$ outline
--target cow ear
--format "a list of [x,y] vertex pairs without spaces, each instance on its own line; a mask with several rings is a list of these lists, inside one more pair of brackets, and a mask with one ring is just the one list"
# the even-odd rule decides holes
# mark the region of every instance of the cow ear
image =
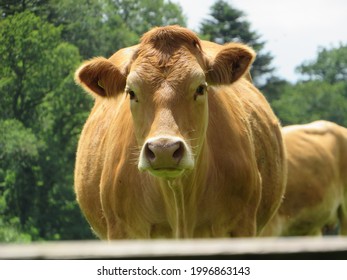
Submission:
[[207,82],[212,85],[215,84],[230,84],[234,82],[244,75],[249,69],[255,58],[255,54],[254,50],[247,46],[239,43],[230,43],[225,45],[224,45],[214,58],[208,59],[208,63]]
[[107,59],[102,57],[98,57],[84,63],[75,73],[75,79],[76,83],[80,85],[88,92],[104,97],[108,96],[112,96],[119,92],[123,91],[125,87],[126,78],[114,64]]

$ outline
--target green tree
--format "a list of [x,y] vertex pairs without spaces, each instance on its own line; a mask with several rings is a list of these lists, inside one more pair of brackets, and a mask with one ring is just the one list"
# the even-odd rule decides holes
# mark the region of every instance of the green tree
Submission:
[[289,82],[283,79],[273,75],[266,79],[266,83],[258,87],[265,96],[270,103],[270,104],[276,100],[280,99],[287,88],[292,86]]
[[88,1],[82,0],[50,0],[48,18],[49,21],[57,26],[62,26],[62,38],[78,47],[83,58],[88,58],[100,55],[109,56],[119,49],[136,43],[141,35],[149,29],[154,26],[173,24],[185,25],[185,20],[182,14],[182,10],[180,6],[169,1],[159,0],[92,0]]
[[307,82],[302,82],[290,87],[286,87],[280,99],[273,101],[272,106],[284,125],[293,124],[305,123],[320,119],[329,120],[347,127],[347,88],[346,84],[342,82],[336,83],[332,85],[323,81],[309,81]]
[[288,85],[281,88],[280,98],[272,101],[273,107],[284,124],[304,123],[319,119],[323,119],[332,121],[347,127],[347,47],[341,44],[339,47],[330,49],[322,48],[318,51],[317,58],[312,61],[304,63],[297,68],[298,72],[302,74],[305,79],[291,86]]
[[130,30],[128,26],[123,22],[116,8],[110,9],[110,0],[92,0],[88,1],[82,0],[50,0],[49,7],[49,12],[47,17],[48,21],[52,23],[56,26],[62,27],[62,39],[78,47],[80,53],[84,59],[100,55],[105,56],[109,56],[116,50],[136,42],[138,38],[136,34]]
[[139,36],[155,26],[161,26],[177,24],[182,26],[186,26],[186,19],[183,15],[181,6],[170,1],[162,0],[140,0],[142,1],[134,0],[109,0],[113,5],[113,10],[117,11],[126,25]]
[[95,56],[109,56],[119,49],[133,44],[137,43],[140,36],[154,26],[168,25],[173,24],[186,25],[186,20],[182,14],[182,9],[179,5],[167,0],[86,0],[22,0],[6,1],[0,4],[0,11],[4,18],[19,12],[30,11],[53,24],[57,27],[61,27],[61,33],[62,39],[78,47],[81,56],[85,59]]
[[[0,195],[2,203],[0,209],[4,215],[0,222],[10,227],[12,233],[18,229],[23,233],[29,234],[33,240],[42,239],[64,239],[90,237],[90,232],[81,216],[74,197],[72,177],[77,136],[90,108],[90,99],[78,90],[73,81],[73,73],[81,59],[77,48],[62,41],[60,35],[61,29],[50,24],[28,11],[7,17],[0,22],[0,77],[1,135],[6,135],[0,143],[2,149],[0,167]],[[9,239],[8,235],[3,233],[3,237]]]
[[298,72],[310,80],[315,80],[324,81],[333,84],[339,82],[347,82],[347,45],[340,44],[340,46],[335,48],[330,49],[324,48],[320,48],[318,52],[317,58],[313,61],[306,62],[296,68]]
[[55,88],[59,82],[59,72],[56,71],[56,66],[52,61],[52,53],[60,40],[60,29],[44,23],[41,19],[28,12],[24,12],[11,16],[0,22],[0,78],[1,101],[0,105],[2,118],[14,118],[28,125],[36,113],[36,108],[43,100],[46,94]]
[[36,14],[41,14],[46,13],[47,5],[50,0],[2,0],[0,3],[0,17],[4,18],[8,16],[9,16],[26,11],[28,11],[32,12]]
[[[30,241],[32,235],[36,235],[36,229],[28,225],[27,222],[35,208],[36,199],[37,189],[31,185],[35,180],[25,182],[31,178],[34,173],[35,163],[39,156],[40,151],[44,148],[44,143],[38,140],[36,136],[30,128],[25,128],[23,124],[19,121],[14,119],[8,119],[6,120],[0,120],[0,132],[1,136],[0,141],[0,212],[0,240],[5,241]],[[23,233],[24,226],[26,234]],[[27,193],[31,193],[30,197]]]
[[199,32],[208,39],[220,44],[223,44],[229,42],[242,42],[251,46],[252,46],[257,53],[257,57],[251,70],[252,77],[257,85],[263,82],[265,76],[273,72],[273,67],[270,65],[273,58],[269,53],[264,51],[265,42],[260,40],[260,36],[256,32],[251,30],[250,23],[245,18],[245,14],[241,11],[234,8],[227,2],[222,0],[219,0],[212,5],[210,13],[210,18],[204,19],[201,24]]

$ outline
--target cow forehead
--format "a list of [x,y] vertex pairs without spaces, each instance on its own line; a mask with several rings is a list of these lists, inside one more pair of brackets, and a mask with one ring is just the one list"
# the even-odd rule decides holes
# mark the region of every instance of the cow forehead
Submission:
[[146,56],[137,58],[132,65],[127,80],[127,84],[134,84],[139,87],[144,83],[153,88],[157,88],[163,85],[169,85],[174,88],[181,87],[188,87],[191,85],[195,86],[205,82],[205,71],[194,56],[188,52],[180,52],[169,57],[166,63],[161,63],[160,59],[156,56]]

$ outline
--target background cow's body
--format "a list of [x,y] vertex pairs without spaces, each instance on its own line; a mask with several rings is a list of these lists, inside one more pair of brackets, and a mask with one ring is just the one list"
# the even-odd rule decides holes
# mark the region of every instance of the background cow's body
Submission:
[[[277,120],[265,99],[247,79],[241,78],[231,85],[217,85],[209,87],[205,112],[204,105],[200,105],[202,125],[207,126],[204,134],[195,139],[192,123],[192,136],[186,131],[177,130],[194,153],[194,169],[186,171],[181,177],[169,178],[152,176],[149,172],[140,172],[137,167],[139,154],[147,154],[143,150],[149,141],[139,144],[141,136],[134,126],[134,106],[140,106],[133,101],[131,107],[125,94],[116,94],[110,97],[96,96],[95,105],[83,129],[78,148],[75,175],[75,189],[80,206],[93,229],[100,238],[107,238],[204,237],[253,236],[264,226],[279,206],[284,190],[286,175],[286,165],[279,125]],[[108,60],[119,69],[125,68],[137,50],[148,47],[140,45],[118,51]],[[166,110],[166,116],[158,106],[166,100],[151,106],[175,124],[182,119],[190,117],[191,111],[176,113],[176,106]],[[88,83],[91,79],[88,71],[94,71],[93,61],[80,68],[77,79],[82,85]],[[209,42],[200,41],[205,56],[214,58],[223,47]],[[168,27],[159,30],[172,32],[171,37],[179,44],[179,38],[175,38],[175,28]],[[157,121],[157,115],[151,113],[149,129],[162,120]],[[142,66],[139,56],[133,64]],[[95,83],[86,89],[95,92]],[[158,130],[166,129],[167,124],[163,122]],[[82,75],[89,75],[86,83]],[[158,98],[162,94],[154,91]],[[147,75],[150,71],[139,75]]]
[[304,125],[295,125],[284,127],[282,130],[287,151],[288,165],[288,182],[285,197],[277,215],[264,231],[264,235],[280,235],[284,236],[313,235],[321,235],[323,231],[328,231],[332,229],[340,228],[342,234],[347,234],[347,129],[330,122],[324,121],[319,121]]

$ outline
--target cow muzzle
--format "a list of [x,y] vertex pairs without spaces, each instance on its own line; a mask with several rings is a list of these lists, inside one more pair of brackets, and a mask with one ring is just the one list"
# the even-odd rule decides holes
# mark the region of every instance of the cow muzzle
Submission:
[[157,177],[174,178],[182,175],[187,170],[191,170],[194,166],[194,162],[191,151],[185,141],[178,137],[168,136],[166,137],[161,137],[149,138],[144,144],[141,151],[138,167],[140,171],[147,171],[151,174]]

